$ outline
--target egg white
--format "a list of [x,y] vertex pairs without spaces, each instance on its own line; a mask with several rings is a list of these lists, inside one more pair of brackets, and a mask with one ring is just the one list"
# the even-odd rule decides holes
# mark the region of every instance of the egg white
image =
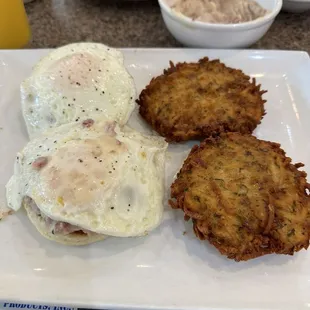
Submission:
[[95,43],[76,43],[64,46],[54,50],[48,55],[40,60],[33,70],[30,76],[21,85],[21,96],[22,110],[30,139],[48,129],[97,115],[102,115],[123,125],[127,122],[135,106],[135,100],[136,92],[133,80],[125,68],[122,52],[101,44]]
[[[13,210],[17,210],[21,207],[23,197],[28,196],[34,200],[41,212],[53,220],[65,222],[99,234],[123,237],[144,235],[159,225],[161,221],[163,210],[164,186],[164,166],[167,144],[163,138],[155,136],[146,136],[126,126],[122,128],[114,122],[105,120],[96,120],[91,126],[85,128],[85,122],[70,123],[50,130],[29,142],[26,146],[17,156],[14,170],[14,174],[6,186],[8,206]],[[46,165],[38,169],[35,165],[40,158],[46,158]]]

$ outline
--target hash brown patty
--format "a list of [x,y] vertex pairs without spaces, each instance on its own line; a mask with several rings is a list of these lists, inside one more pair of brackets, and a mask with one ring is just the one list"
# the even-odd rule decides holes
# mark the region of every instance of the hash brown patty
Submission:
[[231,132],[251,133],[261,121],[265,113],[264,106],[265,101],[261,97],[266,91],[260,90],[261,86],[256,84],[255,78],[252,80],[240,70],[229,68],[218,60],[210,61],[207,57],[202,59],[197,63],[180,63],[175,65],[170,61],[170,68],[164,71],[162,75],[152,79],[150,83],[141,93],[137,102],[141,116],[161,135],[165,137],[167,141],[176,142],[204,138],[224,131]]
[[307,173],[297,170],[304,165],[300,163],[293,165],[279,144],[260,140],[250,135],[242,135],[238,133],[229,133],[213,138],[208,138],[199,146],[195,146],[190,153],[171,188],[171,196],[170,205],[174,208],[181,208],[185,214],[185,219],[192,219],[196,236],[202,240],[207,240],[219,250],[221,254],[237,261],[247,260],[271,253],[284,254],[293,254],[297,251],[308,248],[310,235],[310,208],[309,185],[306,180]]

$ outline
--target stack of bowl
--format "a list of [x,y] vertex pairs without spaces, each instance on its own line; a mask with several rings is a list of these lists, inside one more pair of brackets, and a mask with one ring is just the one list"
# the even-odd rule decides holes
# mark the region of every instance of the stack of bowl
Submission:
[[299,13],[304,12],[308,10],[310,10],[310,0],[283,0],[283,10],[288,12]]

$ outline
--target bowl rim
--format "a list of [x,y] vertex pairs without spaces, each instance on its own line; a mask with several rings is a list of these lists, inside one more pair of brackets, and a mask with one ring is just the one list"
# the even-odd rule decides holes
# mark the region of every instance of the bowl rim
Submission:
[[210,23],[203,22],[199,21],[195,21],[181,13],[176,12],[170,7],[168,5],[164,0],[157,0],[162,10],[166,13],[172,18],[179,22],[187,25],[194,28],[194,27],[204,29],[211,29],[236,30],[256,28],[264,24],[269,22],[274,19],[278,15],[282,8],[283,4],[283,0],[275,0],[275,8],[268,14],[261,18],[251,21],[247,22],[230,24]]

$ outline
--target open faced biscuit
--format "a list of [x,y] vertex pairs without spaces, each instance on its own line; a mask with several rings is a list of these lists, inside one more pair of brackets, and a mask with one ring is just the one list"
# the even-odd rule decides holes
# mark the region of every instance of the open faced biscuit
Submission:
[[72,246],[79,246],[86,245],[106,239],[106,236],[89,231],[81,229],[68,223],[54,221],[43,214],[38,208],[34,201],[28,197],[23,198],[23,205],[31,222],[35,227],[40,234],[49,240],[57,242],[65,245]]

